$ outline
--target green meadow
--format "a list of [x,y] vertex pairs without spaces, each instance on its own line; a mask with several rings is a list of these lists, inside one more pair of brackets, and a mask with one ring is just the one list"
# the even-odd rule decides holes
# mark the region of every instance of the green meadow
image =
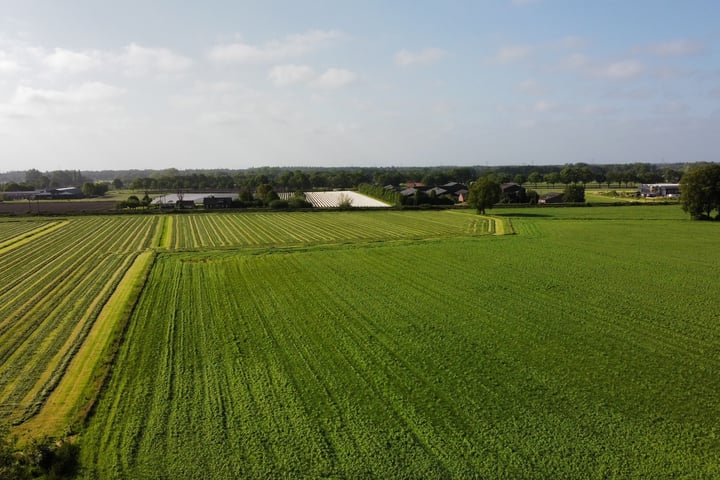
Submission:
[[[262,244],[201,248],[203,227],[195,224],[193,250],[161,249],[132,315],[110,379],[80,439],[86,475],[90,478],[501,478],[713,477],[720,475],[720,376],[720,331],[717,325],[718,300],[713,283],[720,261],[711,254],[718,235],[716,224],[689,221],[677,206],[492,210],[493,216],[512,226],[515,235],[469,234],[479,217],[469,212],[418,212],[411,214],[413,234],[389,233],[384,240],[369,234],[374,220],[388,228],[403,212],[375,212],[334,217],[346,222],[355,215],[365,234],[330,234],[326,245],[315,237],[305,246],[291,228],[285,249],[277,236],[270,247]],[[173,216],[172,231],[182,232],[192,217]],[[274,229],[272,214],[265,229]]]
[[237,213],[0,219],[0,424],[10,424],[21,439],[71,436],[80,447],[84,478],[698,478],[720,476],[720,334],[716,288],[718,225],[693,221],[677,206],[643,206],[494,209],[487,218],[466,210],[291,213]]

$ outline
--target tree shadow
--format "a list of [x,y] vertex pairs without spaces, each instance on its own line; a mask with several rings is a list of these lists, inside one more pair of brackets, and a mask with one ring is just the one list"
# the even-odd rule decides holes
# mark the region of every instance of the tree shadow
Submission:
[[505,217],[526,217],[531,218],[548,217],[552,217],[553,215],[537,213],[491,213],[492,216]]

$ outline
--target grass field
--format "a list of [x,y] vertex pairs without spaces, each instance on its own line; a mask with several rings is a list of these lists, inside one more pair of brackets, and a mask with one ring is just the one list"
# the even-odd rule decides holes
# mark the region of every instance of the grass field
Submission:
[[504,221],[450,212],[412,212],[407,215],[392,211],[376,217],[338,212],[334,214],[301,215],[233,214],[160,216],[70,217],[66,219],[0,219],[0,410],[0,422],[16,425],[15,431],[24,438],[46,435],[57,436],[74,431],[78,416],[90,408],[107,368],[97,364],[107,361],[127,312],[127,303],[135,294],[136,279],[146,277],[145,269],[135,265],[157,249],[174,251],[187,249],[257,247],[302,247],[322,243],[340,243],[490,234],[504,231]]
[[[18,423],[35,415],[63,377],[69,364],[83,343],[95,320],[136,255],[152,246],[156,219],[133,217],[116,218],[86,217],[69,221],[27,222],[36,227],[5,241],[0,253],[0,417],[5,422]],[[2,222],[2,226],[12,226],[11,222]]]
[[[0,422],[11,422],[23,437],[79,433],[86,478],[497,478],[716,477],[720,475],[720,333],[715,279],[720,263],[713,255],[718,231],[714,222],[691,222],[678,206],[625,206],[617,207],[493,209],[487,219],[468,211],[261,213],[0,220]],[[85,427],[76,423],[92,408],[94,413]],[[109,373],[110,377],[97,404],[95,396]]]
[[[720,334],[715,317],[719,305],[713,282],[720,263],[711,253],[717,237],[717,225],[687,220],[678,207],[596,207],[498,211],[518,235],[474,237],[449,233],[412,235],[380,243],[360,234],[343,243],[336,231],[324,245],[308,233],[309,245],[300,248],[290,234],[286,250],[259,240],[238,251],[220,243],[177,243],[195,251],[160,253],[139,301],[106,391],[81,441],[87,478],[500,478],[715,477],[720,475],[720,376]],[[468,212],[426,212],[425,223],[448,223],[447,217],[477,218]],[[177,217],[165,228],[207,230],[196,225],[180,226],[189,217]],[[366,231],[372,215],[358,220]],[[383,212],[376,221],[390,222]]]

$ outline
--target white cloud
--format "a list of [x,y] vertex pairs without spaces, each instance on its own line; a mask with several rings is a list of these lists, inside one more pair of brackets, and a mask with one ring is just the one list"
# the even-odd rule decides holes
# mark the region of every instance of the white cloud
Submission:
[[[124,94],[125,90],[108,84],[97,82],[88,82],[80,85],[64,89],[44,89],[23,85],[18,85],[8,104],[0,104],[0,115],[4,117],[21,118],[51,119],[57,116],[65,118],[70,118],[74,115],[85,120],[89,120],[88,129],[102,118],[103,113],[115,114],[119,109],[115,102],[116,98]],[[62,128],[66,124],[59,123],[58,127]]]
[[44,65],[55,71],[76,74],[98,67],[101,63],[100,55],[96,52],[87,53],[81,52],[77,52],[60,48],[56,48],[53,53],[46,55],[43,59]]
[[563,48],[576,50],[585,47],[586,43],[587,43],[585,39],[581,37],[577,36],[570,35],[563,38],[557,44]]
[[562,63],[563,67],[571,69],[581,69],[588,66],[591,63],[589,58],[582,54],[577,53],[568,56],[564,59]]
[[499,49],[495,56],[496,60],[502,63],[508,63],[524,59],[531,53],[532,47],[525,45],[515,45],[513,46],[504,46]]
[[305,83],[315,78],[315,72],[312,67],[305,65],[300,65],[289,64],[285,65],[279,65],[272,68],[268,75],[271,81],[277,86],[286,86],[299,83]]
[[349,70],[334,68],[330,68],[316,78],[312,83],[313,86],[321,88],[334,89],[346,86],[352,83],[357,79],[357,75]]
[[0,58],[0,74],[5,74],[14,73],[20,70],[20,68],[18,64],[11,60]]
[[17,87],[12,103],[21,105],[26,104],[76,104],[100,102],[106,101],[116,97],[124,93],[123,89],[110,85],[98,82],[89,82],[76,87],[64,90],[38,89],[21,85]]
[[6,74],[13,73],[17,72],[21,70],[20,66],[14,58],[6,52],[0,50],[0,74]]
[[635,53],[648,53],[659,56],[683,56],[696,54],[704,50],[704,45],[698,42],[685,39],[679,39],[666,42],[656,43],[634,49]]
[[646,69],[643,64],[635,60],[626,60],[613,63],[601,68],[600,73],[603,76],[614,79],[627,79],[636,77],[644,73]]
[[299,57],[327,45],[333,41],[343,37],[343,33],[333,30],[329,31],[313,30],[306,33],[297,35],[291,35],[278,40],[274,40],[259,46],[241,42],[217,45],[210,50],[208,56],[213,62],[229,64],[235,63],[240,64],[257,64],[270,63],[287,59]]
[[530,79],[521,82],[518,86],[518,90],[523,93],[529,95],[541,95],[546,91],[537,81]]
[[427,48],[420,51],[412,52],[404,49],[395,54],[395,64],[403,67],[417,65],[429,65],[435,63],[447,53],[443,50],[438,48]]
[[556,104],[552,102],[544,100],[538,100],[533,106],[533,111],[540,113],[551,111],[556,109]]
[[187,70],[192,66],[193,62],[190,58],[177,54],[166,48],[154,48],[144,47],[133,43],[125,47],[124,52],[118,58],[120,64],[128,75],[143,75],[155,73],[180,73]]

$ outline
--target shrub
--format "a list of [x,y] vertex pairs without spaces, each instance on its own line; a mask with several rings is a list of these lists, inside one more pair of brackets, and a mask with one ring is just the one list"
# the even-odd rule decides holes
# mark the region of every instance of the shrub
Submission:
[[275,200],[270,201],[268,205],[271,209],[285,209],[289,207],[289,202],[286,200],[279,199],[275,199]]

